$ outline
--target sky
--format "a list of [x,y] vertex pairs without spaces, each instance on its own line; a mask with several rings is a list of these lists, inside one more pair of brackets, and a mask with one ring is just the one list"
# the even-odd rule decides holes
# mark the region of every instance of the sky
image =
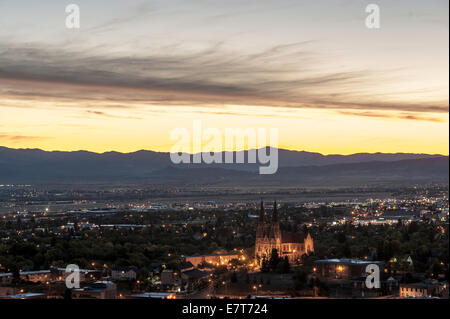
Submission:
[[[142,149],[168,152],[175,142],[169,138],[173,129],[180,128],[192,129],[193,120],[201,120],[203,128],[278,128],[280,148],[318,152],[325,154],[349,154],[363,152],[399,152],[449,154],[449,25],[447,0],[418,1],[414,0],[379,1],[347,0],[314,1],[290,0],[203,0],[113,1],[109,0],[35,1],[0,0],[0,146],[71,151],[75,150],[132,152]],[[73,2],[80,7],[80,29],[66,29],[66,6]],[[380,9],[380,29],[366,28],[366,5],[377,3]]]

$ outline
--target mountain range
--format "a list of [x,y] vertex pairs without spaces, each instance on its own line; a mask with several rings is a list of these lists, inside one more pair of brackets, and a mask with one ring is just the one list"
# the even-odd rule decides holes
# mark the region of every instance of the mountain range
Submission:
[[[84,151],[63,152],[59,151],[45,151],[37,149],[15,149],[0,147],[0,184],[10,184],[25,183],[36,184],[57,183],[134,182],[166,184],[174,183],[221,184],[230,186],[245,185],[280,185],[299,186],[312,184],[316,185],[343,184],[359,184],[384,182],[395,183],[449,182],[449,157],[441,155],[402,153],[361,153],[349,155],[327,155],[302,151],[278,150],[278,173],[271,175],[258,175],[259,164],[182,164],[176,165],[171,162],[169,153],[147,151],[143,150],[131,153],[108,152],[104,153],[96,153]],[[249,152],[243,150],[246,159]]]

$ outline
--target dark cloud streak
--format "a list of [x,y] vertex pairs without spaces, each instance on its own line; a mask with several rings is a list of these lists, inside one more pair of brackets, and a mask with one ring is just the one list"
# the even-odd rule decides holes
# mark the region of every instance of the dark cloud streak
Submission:
[[[0,95],[12,98],[29,98],[66,99],[70,101],[96,100],[114,102],[118,105],[124,105],[128,102],[154,104],[202,106],[232,104],[280,107],[349,110],[377,111],[387,110],[403,112],[443,113],[448,112],[448,101],[425,104],[402,102],[393,103],[377,100],[368,93],[363,94],[363,99],[359,90],[376,85],[378,81],[384,80],[375,73],[368,70],[328,73],[314,72],[314,66],[321,62],[316,61],[313,54],[301,49],[307,42],[296,43],[276,46],[259,54],[226,54],[221,51],[220,43],[202,52],[195,54],[181,54],[168,56],[156,55],[141,57],[112,57],[40,47],[9,45],[0,45]],[[291,56],[296,56],[296,70],[287,62]],[[22,82],[27,84],[22,86],[16,83]],[[45,86],[52,89],[44,91]]]
[[31,141],[38,141],[47,139],[49,137],[37,136],[29,136],[19,135],[4,133],[0,133],[0,141],[6,141],[14,143],[18,142]]

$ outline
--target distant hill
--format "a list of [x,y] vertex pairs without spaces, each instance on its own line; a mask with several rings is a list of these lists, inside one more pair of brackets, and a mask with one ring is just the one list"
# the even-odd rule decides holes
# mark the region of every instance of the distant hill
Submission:
[[357,163],[308,166],[286,167],[279,168],[277,173],[272,175],[260,175],[255,172],[241,171],[219,168],[196,168],[192,167],[180,168],[169,167],[153,173],[152,177],[156,180],[165,180],[166,182],[191,183],[206,185],[237,186],[303,186],[351,186],[373,184],[407,184],[436,182],[437,183],[449,183],[449,157],[443,157],[394,161],[377,161]]
[[279,169],[276,174],[263,176],[257,173],[260,164],[190,164],[174,165],[170,159],[170,154],[150,151],[141,151],[130,153],[107,152],[102,154],[84,151],[66,152],[49,152],[36,149],[13,149],[0,147],[0,184],[15,183],[44,183],[117,182],[170,183],[200,183],[236,185],[243,184],[283,184],[296,185],[344,182],[362,184],[372,181],[428,182],[448,181],[449,165],[448,156],[421,154],[398,153],[394,154],[374,153],[375,154],[364,153],[349,155],[326,155],[301,151],[279,150]]

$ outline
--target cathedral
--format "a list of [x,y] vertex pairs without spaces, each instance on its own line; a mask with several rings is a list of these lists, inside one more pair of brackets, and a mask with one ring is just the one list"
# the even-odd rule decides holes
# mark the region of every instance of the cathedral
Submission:
[[304,254],[308,254],[314,252],[313,240],[309,233],[306,236],[303,234],[292,232],[281,232],[278,219],[277,206],[276,201],[274,204],[273,212],[270,224],[266,219],[263,201],[261,205],[259,220],[256,237],[255,250],[255,258],[259,265],[262,263],[263,259],[269,260],[273,249],[277,249],[279,257],[283,258],[288,257],[289,263],[294,264],[300,260]]

